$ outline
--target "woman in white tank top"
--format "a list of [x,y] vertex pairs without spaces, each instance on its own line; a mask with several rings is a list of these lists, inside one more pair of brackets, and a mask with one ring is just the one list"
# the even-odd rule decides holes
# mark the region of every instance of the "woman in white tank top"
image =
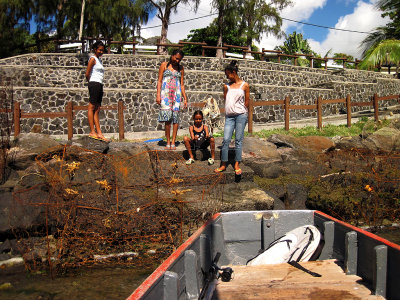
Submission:
[[235,174],[239,176],[243,173],[239,165],[242,160],[242,147],[244,135],[244,130],[248,120],[249,93],[249,84],[239,78],[238,71],[237,61],[232,61],[225,69],[225,73],[229,83],[224,86],[225,110],[225,120],[224,135],[221,153],[221,166],[214,171],[217,172],[222,172],[227,169],[229,145],[234,131],[235,131],[235,165],[234,163]]
[[100,128],[99,117],[99,113],[101,105],[103,94],[103,88],[104,68],[101,60],[100,59],[104,52],[104,46],[103,42],[99,41],[93,44],[94,55],[90,57],[87,68],[85,76],[88,82],[89,96],[88,115],[88,119],[90,130],[89,137],[107,142],[111,141],[104,137]]

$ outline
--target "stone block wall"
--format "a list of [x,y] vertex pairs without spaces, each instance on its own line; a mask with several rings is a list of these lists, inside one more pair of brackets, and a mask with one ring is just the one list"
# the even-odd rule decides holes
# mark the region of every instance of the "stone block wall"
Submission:
[[[246,60],[239,60],[239,75],[251,85],[251,97],[255,100],[281,100],[290,95],[292,105],[315,104],[317,98],[330,99],[345,98],[348,93],[354,102],[369,101],[375,93],[381,96],[400,93],[400,81],[386,74],[354,70],[329,71],[265,62]],[[0,60],[0,78],[9,79],[13,82],[14,100],[21,103],[21,109],[25,112],[56,112],[65,111],[65,106],[68,101],[73,101],[74,105],[87,105],[88,101],[87,83],[84,76],[88,58],[88,54],[29,54]],[[115,105],[122,99],[126,108],[124,112],[125,131],[138,131],[161,130],[162,126],[157,121],[158,107],[155,102],[156,86],[160,62],[167,60],[168,56],[114,55],[104,55],[102,59],[105,67],[105,75],[103,105]],[[223,59],[199,57],[185,57],[182,64],[185,68],[185,87],[190,103],[202,102],[209,96],[214,97],[223,107],[222,89],[226,79],[223,67],[232,59]],[[21,132],[30,132],[34,126],[41,128],[41,132],[51,134],[67,134],[67,118],[56,118],[54,119],[21,119]],[[255,107],[254,122],[271,122],[283,120],[284,112],[281,106]],[[117,110],[101,111],[101,126],[105,133],[118,133]],[[86,111],[76,111],[74,119],[74,134],[85,134],[89,132]],[[316,117],[316,110],[291,110],[290,119],[298,119]],[[323,108],[323,117],[343,112],[344,104],[325,104]],[[181,126],[186,128],[190,124],[193,107],[182,112]],[[394,105],[395,101],[380,102],[380,106]],[[373,107],[353,107],[352,112]]]

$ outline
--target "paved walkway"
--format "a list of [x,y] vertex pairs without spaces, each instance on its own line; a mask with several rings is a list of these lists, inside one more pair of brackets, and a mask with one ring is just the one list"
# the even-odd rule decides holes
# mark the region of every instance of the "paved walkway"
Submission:
[[[130,140],[147,140],[159,138],[164,138],[164,130],[156,130],[158,131],[134,132],[125,132],[125,139]],[[340,125],[347,124],[347,119],[346,114],[339,114],[341,115],[328,116],[323,118],[323,126],[330,124],[335,125]],[[380,118],[400,118],[400,105],[396,105],[394,106],[388,107],[381,111],[380,112]],[[317,118],[308,118],[306,119],[290,121],[290,128],[299,128],[307,126],[317,126]],[[253,123],[253,131],[256,132],[264,129],[269,130],[269,129],[284,128],[284,122],[276,122],[272,123],[267,123],[261,124],[257,123]],[[366,117],[373,119],[374,115],[373,110],[367,110],[352,114],[352,123],[357,123],[362,117]],[[180,128],[178,131],[178,136],[188,135],[188,128]],[[118,139],[118,133],[108,133],[103,134],[108,138]],[[63,139],[67,140],[67,135],[54,135],[53,138]],[[76,138],[78,135],[74,135]]]
[[[164,137],[164,133],[163,129],[158,131],[138,132],[125,132],[125,138],[129,140],[145,140]],[[330,116],[323,118],[323,126],[330,124],[335,125],[342,125],[347,124],[347,117],[345,113],[340,115]],[[386,110],[380,111],[380,118],[400,118],[400,105],[396,105],[387,108]],[[317,118],[308,118],[301,120],[294,120],[290,122],[290,128],[299,128],[307,126],[317,126]],[[255,132],[260,131],[264,129],[269,130],[269,129],[284,128],[284,122],[275,122],[273,123],[266,123],[262,124],[258,123],[253,123],[253,131]],[[363,112],[354,113],[351,120],[352,124],[357,122],[363,117],[374,118],[373,110],[361,111]],[[178,130],[178,136],[188,135],[188,128],[183,128]],[[114,137],[117,138],[119,134],[115,134]],[[112,137],[112,135],[108,135],[106,136]],[[247,126],[245,130],[247,131]]]

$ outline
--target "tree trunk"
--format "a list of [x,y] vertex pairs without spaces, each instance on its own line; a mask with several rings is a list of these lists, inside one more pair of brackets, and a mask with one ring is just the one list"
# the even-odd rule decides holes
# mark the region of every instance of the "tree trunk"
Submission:
[[[217,46],[222,47],[223,41],[223,16],[224,18],[222,9],[221,11],[220,9],[218,17],[218,39]],[[223,58],[223,50],[221,49],[217,49],[216,53],[216,57],[219,58]]]
[[83,31],[83,26],[84,16],[85,4],[85,0],[82,0],[81,14],[80,18],[80,22],[79,35],[78,39],[81,40]]
[[[162,44],[166,44],[167,42],[167,37],[169,22],[170,15],[170,11],[168,8],[168,10],[166,9],[164,14],[161,20],[162,21],[162,25],[160,43]],[[167,48],[163,46],[160,48],[159,54],[163,55],[167,55],[168,53]]]

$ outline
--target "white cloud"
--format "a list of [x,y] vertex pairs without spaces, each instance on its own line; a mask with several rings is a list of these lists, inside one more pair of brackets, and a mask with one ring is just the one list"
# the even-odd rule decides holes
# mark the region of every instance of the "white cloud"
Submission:
[[[293,4],[285,8],[282,12],[281,16],[284,18],[290,19],[298,21],[303,21],[308,20],[315,10],[323,8],[328,0],[293,0]],[[269,36],[263,38],[257,45],[258,47],[266,49],[274,49],[277,45],[282,45],[285,40],[284,38],[279,39],[273,36]],[[301,32],[304,25],[302,24],[284,20],[282,26],[282,30],[288,33],[287,30],[289,27],[293,27],[296,29],[289,31],[295,31]]]
[[[385,25],[389,20],[381,18],[381,13],[374,8],[374,4],[359,1],[355,7],[354,12],[351,14],[340,17],[334,28],[366,32],[372,32],[376,27]],[[316,51],[323,55],[332,48],[332,53],[344,53],[349,54],[357,58],[361,58],[361,50],[359,46],[361,42],[366,36],[366,34],[348,32],[333,30],[329,30],[328,37],[321,43],[309,39],[310,46]]]
[[[190,6],[179,4],[177,14],[172,14],[170,23],[185,20],[191,20],[191,21],[175,24],[170,24],[167,37],[173,43],[177,42],[181,39],[185,39],[192,29],[203,28],[209,25],[216,16],[214,15],[198,19],[195,18],[212,14],[211,0],[202,0],[196,14]],[[379,0],[370,0],[366,2],[358,0],[353,13],[340,17],[337,22],[335,28],[368,32],[379,26],[387,24],[387,19],[382,19],[380,15],[381,13],[374,8],[375,3]],[[313,50],[322,55],[323,55],[332,48],[332,53],[341,52],[350,54],[359,59],[361,50],[358,47],[361,41],[365,38],[365,34],[345,32],[341,31],[330,30],[325,40],[321,42],[312,39],[308,39],[310,45]],[[293,0],[293,4],[282,11],[282,17],[299,21],[307,21],[316,10],[323,9],[328,0]],[[278,39],[271,36],[265,37],[265,35],[257,45],[261,48],[268,49],[273,49],[277,46],[283,44],[284,39]],[[305,25],[284,20],[282,30],[288,33],[293,31],[302,32]],[[142,36],[146,38],[160,35],[161,27],[142,30]],[[144,28],[160,25],[161,21],[155,16]],[[338,5],[348,4],[357,0],[339,0]]]
[[[305,20],[309,18],[315,10],[324,6],[327,0],[293,0],[293,4],[282,11],[282,16],[290,19],[299,20]],[[167,38],[172,42],[177,42],[181,39],[185,38],[190,32],[190,30],[198,28],[203,28],[207,26],[215,19],[216,15],[178,24],[171,24],[169,27]],[[197,17],[209,15],[213,12],[211,6],[211,0],[202,0],[196,14],[194,13],[190,5],[185,5],[181,4],[178,6],[178,10],[176,14],[172,14],[170,24],[178,21],[193,19]],[[157,28],[146,29],[142,30],[141,35],[146,38],[154,36],[159,36],[161,31],[161,27],[155,27]],[[269,41],[265,43],[267,45],[259,44],[266,49],[272,49],[277,45],[283,42],[275,42],[278,40],[273,38]],[[149,23],[142,27],[146,28],[161,25],[161,21],[155,16]],[[295,26],[301,29],[302,25],[299,26],[292,22],[284,21],[283,23],[282,30],[285,31],[290,26]],[[269,47],[270,43],[274,46]]]
[[[207,27],[213,20],[217,16],[215,15],[209,16],[212,13],[211,8],[211,0],[202,0],[196,14],[193,10],[191,4],[185,5],[182,4],[178,5],[178,9],[176,14],[172,13],[170,20],[167,37],[171,42],[175,43],[182,39],[186,38],[190,31],[194,29]],[[161,22],[159,18],[155,17],[147,23],[144,28],[148,27],[159,26],[159,27],[148,29],[142,29],[141,35],[145,38],[161,35]],[[191,21],[174,24],[171,23],[182,21],[184,20],[189,20]],[[200,19],[193,19],[203,16],[208,16]]]

